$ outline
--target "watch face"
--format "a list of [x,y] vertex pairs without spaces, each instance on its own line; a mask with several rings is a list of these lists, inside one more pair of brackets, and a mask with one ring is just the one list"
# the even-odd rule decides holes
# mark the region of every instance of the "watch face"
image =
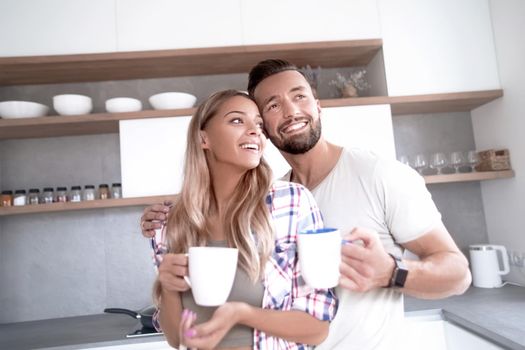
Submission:
[[398,287],[404,287],[408,273],[408,270],[405,265],[402,261],[401,259],[396,259],[396,265],[395,270],[394,283],[393,284]]

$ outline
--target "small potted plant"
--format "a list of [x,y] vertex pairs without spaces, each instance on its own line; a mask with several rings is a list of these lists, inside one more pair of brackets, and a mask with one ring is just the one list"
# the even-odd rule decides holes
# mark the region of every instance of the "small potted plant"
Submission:
[[336,74],[336,79],[329,82],[329,85],[336,87],[341,97],[358,97],[360,92],[366,91],[370,88],[370,84],[366,81],[365,77],[366,73],[366,69],[359,69],[352,72],[349,76],[345,76],[339,73]]

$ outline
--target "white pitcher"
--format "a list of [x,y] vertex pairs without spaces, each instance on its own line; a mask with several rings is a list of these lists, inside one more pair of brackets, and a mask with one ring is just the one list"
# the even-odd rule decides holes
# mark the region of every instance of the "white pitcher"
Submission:
[[[508,255],[505,247],[500,245],[493,245],[482,244],[478,245],[471,245],[469,246],[471,268],[474,286],[484,288],[495,288],[503,286],[501,276],[510,272]],[[503,264],[503,268],[500,268],[497,251],[500,251]]]

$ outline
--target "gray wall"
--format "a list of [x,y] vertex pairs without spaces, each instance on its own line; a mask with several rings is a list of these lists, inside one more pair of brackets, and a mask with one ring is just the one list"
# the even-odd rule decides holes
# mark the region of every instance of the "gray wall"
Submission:
[[[443,152],[447,154],[454,151],[466,151],[475,149],[470,112],[458,113],[430,114],[397,116],[393,117],[393,123],[397,156],[406,155],[413,156],[418,153],[429,154],[437,152]],[[443,217],[443,221],[458,245],[468,257],[467,245],[479,243],[488,243],[488,238],[482,201],[480,182],[464,182],[458,183],[432,184],[428,186],[434,200]]]
[[[106,307],[120,307],[139,309],[151,303],[151,287],[155,274],[147,241],[140,235],[138,224],[142,207],[122,208],[0,217],[0,310],[0,323],[100,313]],[[118,134],[0,141],[0,189],[10,189],[51,186],[66,186],[118,182],[120,177]],[[108,97],[125,96],[140,98],[147,109],[147,97],[154,93],[172,90],[187,91],[196,95],[200,101],[211,92],[227,87],[245,89],[246,74],[234,75],[91,83],[6,87],[0,88],[0,100],[15,99],[27,99],[51,105],[51,96],[60,93],[83,93],[94,97],[95,111],[104,111],[103,103]],[[423,152],[462,150],[473,148],[472,128],[468,114],[455,114],[394,117],[394,127],[398,152],[408,154]],[[431,191],[448,227],[461,247],[487,241],[479,183],[431,185]],[[334,75],[334,70],[324,70],[321,78],[323,87],[319,91],[321,98],[333,97],[325,83]]]

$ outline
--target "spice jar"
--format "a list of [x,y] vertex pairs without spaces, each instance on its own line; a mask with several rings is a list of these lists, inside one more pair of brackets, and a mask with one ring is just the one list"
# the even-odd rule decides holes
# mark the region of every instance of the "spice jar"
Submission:
[[53,203],[54,197],[54,192],[53,188],[49,187],[47,187],[43,189],[43,191],[42,195],[40,199],[40,203],[46,204],[49,203]]
[[27,200],[26,191],[24,190],[16,190],[13,199],[13,205],[16,206],[23,206],[27,204]]
[[109,193],[109,186],[106,184],[100,184],[99,187],[98,191],[98,195],[99,199],[108,199],[110,194]]
[[111,198],[117,198],[115,199],[122,198],[122,191],[121,184],[119,183],[113,183],[111,189]]
[[12,206],[13,204],[13,192],[9,190],[5,190],[4,192],[3,190],[0,196],[0,206],[5,207]]
[[84,188],[82,198],[82,200],[86,201],[95,200],[95,186],[93,185],[85,185]]
[[55,202],[67,202],[67,188],[65,187],[57,187],[55,198]]
[[81,186],[72,186],[69,195],[69,201],[72,202],[80,202],[81,200]]
[[29,193],[28,195],[27,202],[30,206],[31,205],[39,204],[39,197],[40,193],[39,189],[33,188],[31,189],[29,189]]

